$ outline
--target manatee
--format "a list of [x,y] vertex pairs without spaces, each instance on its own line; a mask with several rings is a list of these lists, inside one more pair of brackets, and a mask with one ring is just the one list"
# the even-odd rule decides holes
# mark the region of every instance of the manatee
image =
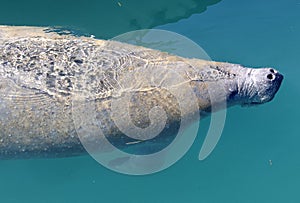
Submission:
[[[211,113],[213,105],[220,103],[226,103],[228,107],[235,105],[249,106],[262,104],[271,101],[279,89],[283,79],[283,75],[273,68],[247,68],[242,65],[222,62],[208,61],[192,58],[185,58],[156,50],[114,41],[96,39],[82,36],[62,35],[52,32],[50,28],[42,27],[10,26],[0,26],[0,159],[41,158],[51,158],[73,156],[87,154],[78,135],[78,130],[89,125],[91,113],[97,121],[97,125],[105,135],[105,139],[120,149],[134,153],[153,153],[160,150],[172,142],[182,118],[191,118],[198,113],[203,118]],[[158,135],[147,140],[142,134],[137,134],[134,138],[128,136],[117,127],[113,114],[112,107],[114,99],[124,99],[130,93],[127,104],[128,109],[116,105],[118,118],[123,128],[130,130],[133,123],[138,129],[145,129],[150,126],[153,119],[159,121],[166,117],[165,127]],[[180,112],[180,105],[173,93],[185,95],[187,88],[191,90],[196,99],[197,109],[190,108],[191,103],[186,102],[184,112]],[[95,148],[101,148],[101,142],[96,141],[92,125],[83,137],[91,143],[95,142]],[[155,107],[160,107],[165,113],[161,116],[152,116],[148,113]],[[93,106],[94,112],[85,112],[84,105]],[[84,119],[74,122],[79,112]],[[135,146],[141,146],[143,152],[135,152]],[[218,101],[213,103],[211,99],[212,94]]]

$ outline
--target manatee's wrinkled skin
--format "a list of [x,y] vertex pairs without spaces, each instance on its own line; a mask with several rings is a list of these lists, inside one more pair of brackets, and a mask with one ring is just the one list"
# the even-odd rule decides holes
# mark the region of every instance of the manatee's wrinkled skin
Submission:
[[[190,117],[200,112],[188,111],[181,114],[177,99],[165,88],[160,88],[159,84],[164,84],[165,80],[170,78],[170,71],[174,72],[183,78],[196,95],[201,115],[207,115],[211,110],[210,93],[220,98],[220,103],[227,102],[227,106],[237,105],[252,105],[264,103],[272,100],[280,86],[283,76],[272,68],[252,69],[233,64],[182,58],[158,51],[112,41],[106,41],[83,37],[76,37],[47,32],[47,28],[0,26],[0,159],[19,158],[52,157],[60,157],[84,154],[85,150],[78,137],[74,123],[74,109],[81,108],[75,101],[81,101],[83,94],[86,101],[95,106],[95,116],[99,121],[101,129],[111,143],[120,148],[126,148],[129,143],[135,143],[139,144],[138,139],[133,139],[126,136],[117,128],[111,117],[111,102],[113,98],[123,97],[126,92],[131,92],[132,96],[128,104],[130,111],[130,118],[136,127],[145,128],[150,124],[148,113],[154,106],[159,106],[165,110],[167,116],[166,127],[157,138],[153,138],[151,144],[156,143],[158,147],[154,150],[150,149],[145,151],[157,151],[171,142],[182,116]],[[186,91],[181,83],[172,83],[173,90],[181,93]],[[86,134],[86,139],[93,143],[93,135]],[[156,85],[145,84],[145,81],[153,81]],[[208,86],[215,87],[212,92],[208,91]],[[86,120],[82,120],[80,125],[85,125]],[[98,141],[94,146],[102,146]],[[147,144],[142,146],[147,149]]]

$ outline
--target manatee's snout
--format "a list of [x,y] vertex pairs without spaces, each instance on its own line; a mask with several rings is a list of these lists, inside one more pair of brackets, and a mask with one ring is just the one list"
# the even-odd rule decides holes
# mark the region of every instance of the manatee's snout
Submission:
[[277,90],[273,93],[275,94],[279,89],[281,85],[283,79],[283,75],[281,74],[277,71],[271,68],[270,67],[269,72],[267,75],[267,80],[268,78],[271,82],[271,85],[273,85],[275,90]]
[[261,104],[272,100],[279,89],[281,85],[283,79],[283,75],[281,74],[276,70],[272,68],[263,68],[259,69],[249,69],[244,82],[240,87],[240,92],[245,96],[244,105]]

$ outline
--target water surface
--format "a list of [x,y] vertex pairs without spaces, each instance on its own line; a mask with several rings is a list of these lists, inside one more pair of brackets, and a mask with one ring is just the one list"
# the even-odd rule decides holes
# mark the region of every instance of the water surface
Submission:
[[[188,15],[174,15],[173,20],[164,19],[158,23],[148,24],[137,28],[153,27],[173,31],[188,37],[200,45],[215,60],[232,62],[254,67],[271,66],[281,71],[285,77],[282,87],[273,101],[261,106],[249,108],[234,107],[228,111],[225,128],[221,139],[213,153],[202,162],[197,159],[204,133],[200,132],[196,141],[191,149],[181,160],[168,169],[159,173],[147,176],[135,177],[118,174],[101,167],[98,163],[88,156],[62,159],[40,160],[23,160],[1,161],[0,174],[1,181],[0,188],[0,202],[138,202],[299,202],[300,174],[300,163],[299,102],[300,98],[299,87],[300,15],[300,2],[296,0],[261,1],[257,0],[251,1],[224,0],[216,4],[208,7],[206,11],[195,6]],[[124,26],[113,18],[114,25],[108,17],[102,27],[97,24],[98,20],[95,14],[101,3],[91,2],[78,5],[71,1],[61,4],[48,1],[34,1],[14,2],[6,1],[1,5],[0,20],[1,24],[60,25],[75,27],[99,37],[109,37],[120,32],[115,25]],[[128,0],[128,6],[142,18],[143,5],[131,5]],[[179,7],[167,7],[171,13],[177,13]],[[126,1],[122,1],[120,6],[114,2],[118,9],[126,6]],[[107,13],[117,12],[108,6]],[[157,18],[150,13],[148,19]],[[110,26],[114,27],[109,31],[105,28]],[[57,14],[52,14],[54,8]],[[91,5],[96,4],[92,10]]]

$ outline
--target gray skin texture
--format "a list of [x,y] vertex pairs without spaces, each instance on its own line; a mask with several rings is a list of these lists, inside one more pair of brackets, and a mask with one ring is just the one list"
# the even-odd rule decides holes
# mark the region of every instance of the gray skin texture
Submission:
[[[202,119],[212,111],[212,105],[223,108],[221,104],[227,103],[227,107],[235,105],[252,105],[261,104],[272,100],[279,88],[283,79],[282,75],[272,68],[251,69],[234,64],[183,58],[159,51],[113,41],[106,41],[83,37],[77,37],[49,32],[49,28],[0,26],[0,159],[23,158],[64,157],[85,154],[85,150],[78,135],[78,130],[90,125],[91,115],[96,119],[103,133],[110,142],[120,149],[138,154],[154,153],[166,146],[174,139],[182,118],[190,118],[191,122],[196,114],[200,114]],[[163,118],[159,116],[150,119],[149,113],[153,107],[159,106],[165,111],[166,121],[166,126],[158,136],[146,141],[141,135],[131,138],[125,135],[116,125],[113,118],[112,101],[116,98],[124,98],[128,92],[131,96],[126,104],[128,109],[120,107],[118,117],[123,121],[122,125],[129,128],[128,119],[139,129],[145,129],[154,122],[160,122]],[[185,104],[187,110],[181,113],[178,99],[174,96],[173,92],[181,94],[189,91],[185,88],[191,89],[195,96],[198,107],[197,111],[189,108],[190,102]],[[92,128],[96,125],[91,125],[90,131],[80,138],[95,146],[95,151],[100,149],[105,151],[105,146],[101,146],[101,139],[96,139]],[[85,112],[84,105],[93,106],[94,112]],[[131,146],[140,146],[137,151],[130,151]],[[78,123],[73,121],[79,114],[81,119]],[[174,79],[172,74],[179,76],[181,80]],[[129,117],[125,112],[129,109]],[[211,99],[212,94],[215,100]]]

